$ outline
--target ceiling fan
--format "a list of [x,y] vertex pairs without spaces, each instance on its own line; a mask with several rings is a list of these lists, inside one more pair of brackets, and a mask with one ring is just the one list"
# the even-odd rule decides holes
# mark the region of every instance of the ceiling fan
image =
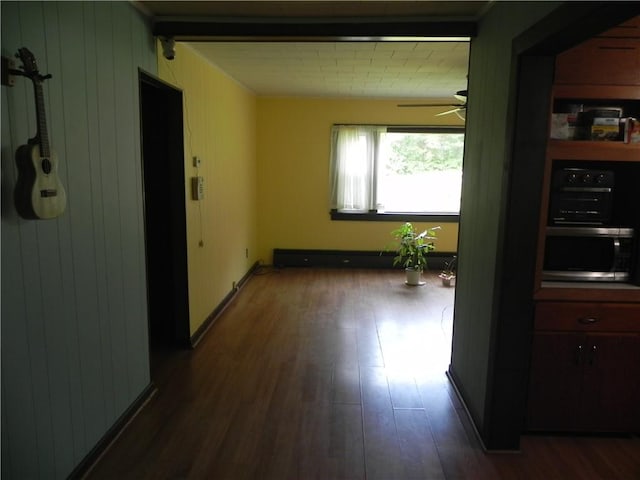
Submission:
[[467,99],[467,90],[460,90],[455,93],[454,96],[460,103],[458,104],[429,104],[425,103],[415,104],[399,104],[398,107],[434,107],[447,106],[456,107],[456,108],[442,112],[435,115],[440,116],[449,114],[453,113],[457,115],[460,119],[465,120],[466,107]]

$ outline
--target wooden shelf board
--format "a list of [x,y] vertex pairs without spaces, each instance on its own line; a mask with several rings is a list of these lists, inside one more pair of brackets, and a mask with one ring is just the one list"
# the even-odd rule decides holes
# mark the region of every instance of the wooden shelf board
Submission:
[[627,144],[620,142],[594,141],[566,140],[550,140],[548,143],[548,155],[551,159],[560,160],[564,159],[573,160],[588,160],[640,162],[640,144]]

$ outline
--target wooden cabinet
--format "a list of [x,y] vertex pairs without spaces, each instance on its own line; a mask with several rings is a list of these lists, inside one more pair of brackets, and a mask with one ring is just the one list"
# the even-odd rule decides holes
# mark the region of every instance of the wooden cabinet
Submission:
[[[594,38],[562,54],[558,58],[555,80],[557,84],[640,85],[640,40],[628,38]],[[606,63],[606,68],[598,67],[598,63]]]
[[555,83],[577,85],[581,84],[600,85],[640,85],[640,16],[639,16],[558,55],[556,63]]
[[541,302],[536,309],[536,330],[533,341],[527,421],[529,430],[560,431],[630,432],[640,431],[640,334],[637,330],[640,322],[640,306],[631,304],[580,303],[569,302]]
[[[640,204],[638,200],[637,185],[640,185],[640,143],[626,143],[618,141],[560,140],[549,139],[546,152],[538,242],[534,299],[539,300],[579,300],[586,299],[604,301],[640,301],[640,268],[636,266],[633,280],[624,284],[591,284],[563,282],[545,282],[542,278],[547,232],[552,191],[551,183],[554,172],[563,168],[586,168],[605,169],[614,171],[616,179],[614,198],[614,221],[616,225],[633,228],[640,234]],[[581,85],[555,85],[553,91],[553,97],[550,102],[551,108],[558,102],[566,101],[595,104],[621,105],[626,115],[640,117],[640,87]],[[640,264],[636,258],[635,265]]]
[[[569,168],[613,170],[616,179],[610,225],[631,227],[636,233],[636,244],[640,235],[640,203],[638,193],[640,182],[640,144],[626,143],[620,138],[615,141],[584,140],[566,139],[550,139],[547,146],[533,296],[536,303],[533,335],[526,429],[534,431],[640,432],[640,260],[640,247],[634,253],[632,277],[624,283],[553,281],[544,281],[545,246],[553,221],[549,214],[553,173]],[[555,83],[550,101],[550,112],[569,111],[568,107],[619,108],[623,117],[640,118],[640,42],[638,36],[640,22],[640,17],[621,27],[628,38],[608,38],[604,36],[587,41],[557,57]]]

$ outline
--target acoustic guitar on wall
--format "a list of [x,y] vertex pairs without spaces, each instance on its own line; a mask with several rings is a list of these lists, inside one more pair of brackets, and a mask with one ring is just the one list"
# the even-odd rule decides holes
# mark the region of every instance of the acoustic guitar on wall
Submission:
[[50,219],[58,217],[64,212],[66,205],[66,193],[58,175],[58,160],[56,154],[50,149],[44,104],[43,81],[51,77],[51,75],[40,75],[34,56],[27,48],[20,48],[17,55],[21,60],[23,65],[20,75],[30,78],[33,83],[35,96],[37,128],[36,135],[25,144],[19,147],[16,152],[16,162],[18,169],[18,177],[14,193],[14,198],[16,209],[21,217],[28,219]]

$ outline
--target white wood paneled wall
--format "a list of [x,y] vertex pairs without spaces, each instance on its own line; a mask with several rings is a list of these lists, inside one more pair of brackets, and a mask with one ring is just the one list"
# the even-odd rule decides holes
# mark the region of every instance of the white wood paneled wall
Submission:
[[45,102],[51,145],[58,155],[60,176],[68,195],[67,211],[55,220],[29,221],[19,218],[12,203],[17,172],[14,156],[16,149],[34,135],[36,127],[32,85],[29,79],[17,77],[15,87],[2,86],[1,209],[2,295],[2,478],[65,478],[149,384],[146,290],[138,89],[138,67],[153,74],[157,72],[154,42],[145,19],[127,2],[2,2],[2,56],[13,56],[23,45],[34,53],[40,72],[54,75],[44,84]]

